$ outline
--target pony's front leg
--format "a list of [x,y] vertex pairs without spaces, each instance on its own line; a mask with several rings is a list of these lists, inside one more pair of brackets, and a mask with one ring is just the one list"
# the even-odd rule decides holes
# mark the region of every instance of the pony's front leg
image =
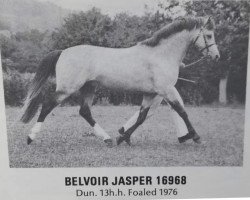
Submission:
[[[175,124],[177,133],[178,141],[181,143],[185,142],[187,139],[188,130],[186,125],[184,121],[176,111],[170,106],[171,108],[171,114]],[[181,105],[184,109],[184,103],[179,93],[175,87],[174,89],[175,95]],[[168,100],[164,100],[167,102],[168,102]]]
[[[200,143],[200,137],[195,130],[192,125],[184,108],[184,105],[182,100],[178,92],[175,87],[170,87],[162,93],[165,99],[168,103],[174,109],[176,113],[173,114],[176,125],[178,128],[178,139],[180,143],[182,143],[190,139],[193,139],[194,142],[199,143]],[[178,116],[177,114],[178,112]]]
[[125,141],[130,145],[130,137],[135,130],[148,118],[147,115],[150,108],[154,109],[161,103],[163,99],[161,96],[157,96],[154,94],[148,94],[143,96],[143,101],[140,110],[135,113],[127,122],[123,127],[119,129],[119,132],[121,136],[117,137],[117,145],[121,144],[124,140]]
[[105,142],[108,147],[112,147],[112,140],[111,138],[93,118],[91,113],[91,109],[95,91],[97,85],[94,83],[86,83],[80,90],[81,95],[80,96],[80,101],[79,103],[81,107],[80,108],[79,113],[90,125],[94,129],[94,133],[97,137],[101,138]]

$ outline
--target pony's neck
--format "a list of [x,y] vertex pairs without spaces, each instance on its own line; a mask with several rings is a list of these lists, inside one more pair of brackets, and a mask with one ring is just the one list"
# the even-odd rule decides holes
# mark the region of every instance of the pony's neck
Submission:
[[186,53],[188,48],[191,43],[192,42],[195,31],[195,30],[190,31],[184,30],[180,32],[179,32],[168,38],[161,41],[156,51],[157,51],[157,54],[162,54],[160,55],[167,59],[166,60],[170,61],[170,60],[175,63],[179,66],[179,65],[182,61]]

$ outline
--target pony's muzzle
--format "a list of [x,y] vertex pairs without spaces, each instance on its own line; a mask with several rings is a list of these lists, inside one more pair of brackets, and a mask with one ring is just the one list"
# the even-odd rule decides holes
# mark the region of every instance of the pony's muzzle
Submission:
[[207,57],[211,59],[216,62],[218,62],[220,58],[220,55],[218,54],[214,54],[216,55],[208,55]]
[[214,45],[211,49],[210,53],[213,60],[217,62],[220,58],[220,53],[217,47],[217,45]]

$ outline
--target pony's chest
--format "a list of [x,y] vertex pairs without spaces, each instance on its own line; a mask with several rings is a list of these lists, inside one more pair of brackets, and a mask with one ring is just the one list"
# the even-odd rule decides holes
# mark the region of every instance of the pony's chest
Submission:
[[177,63],[165,61],[165,62],[158,63],[156,66],[155,64],[154,73],[155,84],[162,87],[166,87],[169,85],[175,85],[177,81],[179,73],[179,68]]

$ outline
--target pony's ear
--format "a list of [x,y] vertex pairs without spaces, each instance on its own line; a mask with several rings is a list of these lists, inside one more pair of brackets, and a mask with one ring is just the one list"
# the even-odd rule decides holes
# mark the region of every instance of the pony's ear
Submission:
[[214,21],[212,17],[212,15],[208,16],[208,17],[205,23],[205,27],[211,30],[214,29]]
[[207,24],[211,23],[212,19],[212,18],[211,14],[210,16],[208,16],[206,23]]

